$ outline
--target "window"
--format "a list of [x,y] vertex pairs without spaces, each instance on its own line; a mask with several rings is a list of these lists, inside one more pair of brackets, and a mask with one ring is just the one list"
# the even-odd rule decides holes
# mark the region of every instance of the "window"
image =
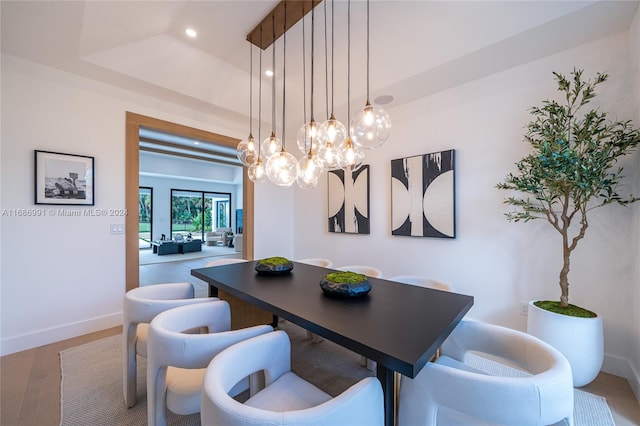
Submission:
[[139,210],[139,248],[151,248],[152,223],[153,188],[149,187],[139,187],[139,200],[138,204]]
[[225,193],[183,190],[171,189],[171,235],[178,233],[186,234],[191,233],[194,238],[201,238],[204,242],[204,234],[218,227],[231,227],[231,193]]

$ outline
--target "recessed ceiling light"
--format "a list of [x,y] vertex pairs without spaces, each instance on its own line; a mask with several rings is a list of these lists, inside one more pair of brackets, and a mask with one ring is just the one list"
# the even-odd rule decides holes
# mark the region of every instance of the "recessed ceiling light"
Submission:
[[394,99],[394,97],[390,95],[383,95],[379,96],[374,99],[374,103],[381,105],[387,104],[391,103]]
[[192,28],[189,28],[185,29],[185,34],[190,37],[193,38],[195,38],[197,36],[197,32],[193,29]]
[[274,75],[273,71],[269,70],[266,70],[265,73],[266,76],[271,77]]

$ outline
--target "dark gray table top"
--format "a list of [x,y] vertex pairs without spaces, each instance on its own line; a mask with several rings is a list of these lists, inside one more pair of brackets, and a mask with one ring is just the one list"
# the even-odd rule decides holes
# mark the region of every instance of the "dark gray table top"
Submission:
[[258,275],[255,270],[255,261],[191,270],[192,275],[245,301],[260,307],[358,353],[408,377],[415,377],[458,323],[473,305],[473,297],[454,293],[435,290],[369,277],[373,289],[366,297],[354,299],[336,299],[325,296],[319,285],[320,281],[331,269],[294,262],[294,269],[289,274],[274,276]]

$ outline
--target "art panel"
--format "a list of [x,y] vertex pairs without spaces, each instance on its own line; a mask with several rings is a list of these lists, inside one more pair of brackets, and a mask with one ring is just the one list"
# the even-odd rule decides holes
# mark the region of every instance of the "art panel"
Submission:
[[455,238],[455,150],[448,150],[417,156],[391,160],[392,214],[392,235],[423,237]]
[[370,165],[365,165],[354,171],[340,169],[328,172],[328,194],[329,198],[328,225],[329,232],[342,233],[370,234],[370,219],[369,214],[370,208],[369,185]]

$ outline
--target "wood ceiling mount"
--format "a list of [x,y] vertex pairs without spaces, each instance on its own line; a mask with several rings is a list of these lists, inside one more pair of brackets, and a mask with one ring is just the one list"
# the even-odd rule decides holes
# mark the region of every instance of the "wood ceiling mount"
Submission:
[[[293,0],[283,0],[247,35],[246,40],[264,50],[267,48],[301,19],[314,7],[323,1],[321,0],[311,0],[307,1]],[[286,25],[283,29],[285,4],[287,11],[287,19]],[[275,24],[275,38],[273,27]],[[262,28],[262,41],[260,34]]]

